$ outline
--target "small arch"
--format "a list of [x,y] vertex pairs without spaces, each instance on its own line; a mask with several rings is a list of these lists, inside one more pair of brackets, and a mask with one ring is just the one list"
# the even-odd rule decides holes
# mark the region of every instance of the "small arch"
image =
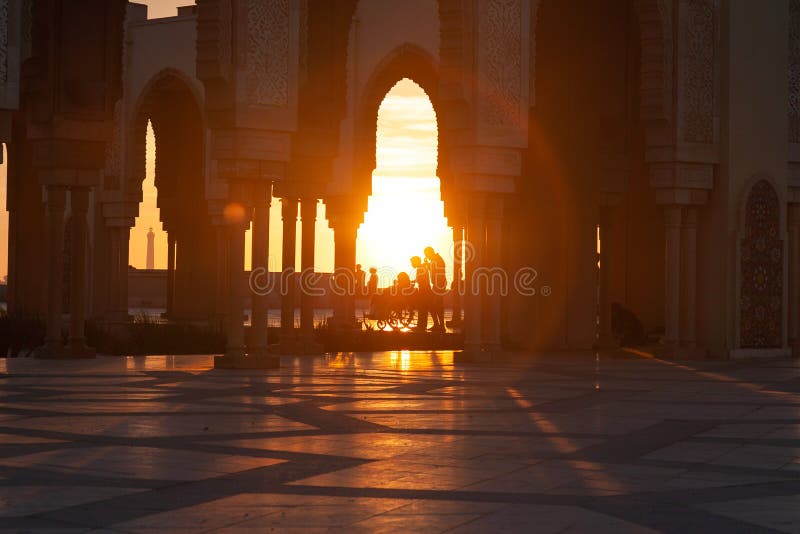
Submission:
[[[439,69],[435,59],[425,50],[414,44],[406,43],[393,50],[379,63],[366,83],[360,101],[356,103],[356,156],[355,169],[356,189],[369,195],[371,186],[371,174],[376,165],[376,142],[378,111],[384,98],[396,83],[405,78],[410,79],[422,88],[430,100],[436,114],[437,124],[441,124],[438,95],[439,81]],[[437,175],[442,167],[442,133],[440,127],[439,136],[439,159]]]
[[739,300],[739,342],[741,347],[753,349],[781,348],[783,336],[783,284],[784,245],[782,235],[780,196],[769,179],[762,177],[757,179],[748,190],[743,206],[740,247]]
[[[144,86],[132,108],[126,124],[126,169],[123,188],[127,191],[135,191],[140,188],[145,175],[145,140],[147,124],[158,110],[159,97],[167,93],[177,93],[184,97],[184,105],[190,105],[197,113],[201,128],[205,131],[206,121],[202,105],[202,97],[191,78],[182,71],[172,68],[165,68],[154,75]],[[155,131],[157,129],[156,120],[152,122]]]

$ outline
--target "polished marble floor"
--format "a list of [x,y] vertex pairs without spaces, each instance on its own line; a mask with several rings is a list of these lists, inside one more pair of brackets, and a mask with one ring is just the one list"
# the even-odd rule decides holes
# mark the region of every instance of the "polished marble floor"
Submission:
[[101,358],[89,361],[0,360],[0,531],[84,532],[202,531],[485,532],[800,532],[800,361],[674,363],[628,353],[524,355],[501,364],[454,364],[452,353],[400,352],[283,359],[280,371],[214,371],[211,357],[166,356]]

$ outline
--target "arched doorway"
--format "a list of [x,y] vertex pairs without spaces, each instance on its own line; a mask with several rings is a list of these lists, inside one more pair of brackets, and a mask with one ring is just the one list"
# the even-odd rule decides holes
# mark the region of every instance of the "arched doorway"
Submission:
[[357,243],[357,260],[364,270],[376,268],[380,287],[389,287],[401,272],[406,272],[413,280],[414,274],[409,261],[412,256],[424,257],[424,249],[430,246],[446,260],[448,280],[452,279],[453,251],[453,233],[445,217],[440,180],[437,175],[438,127],[432,103],[422,88],[405,77],[388,91],[379,108],[376,132],[376,167],[372,175],[371,194],[363,223],[359,229]]
[[782,237],[780,200],[776,190],[768,180],[759,178],[748,191],[743,214],[743,234],[739,243],[741,261],[739,277],[740,282],[739,295],[740,319],[739,342],[742,349],[774,349],[783,347],[783,288],[784,242]]
[[[205,193],[205,150],[202,115],[195,94],[179,73],[162,72],[149,83],[138,105],[130,138],[134,169],[125,188],[141,198],[143,181],[147,175],[145,164],[148,149],[154,151],[153,183],[157,191],[157,207],[163,231],[162,245],[166,243],[167,251],[156,255],[166,259],[166,295],[165,302],[166,314],[170,319],[200,321],[211,319],[215,313],[216,253],[215,241]],[[140,257],[145,250],[140,240],[131,240],[130,256]],[[147,146],[147,125],[151,125],[154,138],[151,147]],[[133,230],[145,236],[152,221],[146,221],[147,228]]]

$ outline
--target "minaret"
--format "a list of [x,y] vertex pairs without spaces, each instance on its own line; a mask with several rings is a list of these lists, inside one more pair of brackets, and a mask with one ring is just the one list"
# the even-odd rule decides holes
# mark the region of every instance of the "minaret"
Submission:
[[152,228],[150,228],[147,235],[147,246],[146,267],[149,271],[154,269],[154,240],[155,236],[154,232]]

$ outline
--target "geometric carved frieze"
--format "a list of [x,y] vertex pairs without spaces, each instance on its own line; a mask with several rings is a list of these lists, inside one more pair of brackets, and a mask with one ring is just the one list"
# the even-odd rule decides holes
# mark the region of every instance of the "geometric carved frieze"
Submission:
[[782,347],[783,275],[783,248],[781,221],[781,208],[778,194],[768,180],[758,180],[748,194],[743,214],[744,222],[740,245],[740,346],[744,348],[764,349]]
[[790,0],[789,5],[789,30],[788,51],[789,55],[788,78],[788,89],[789,93],[788,104],[789,132],[789,143],[800,143],[800,0]]
[[286,107],[289,101],[290,70],[289,66],[290,46],[290,11],[289,0],[247,0],[247,45],[246,88],[247,102],[259,106],[267,106]]
[[517,149],[493,147],[453,147],[451,154],[451,170],[457,174],[476,174],[506,176],[520,176],[522,169],[522,153]]
[[519,125],[522,110],[523,84],[522,61],[523,57],[522,22],[522,11],[521,0],[488,0],[483,3],[484,9],[480,18],[483,29],[479,50],[482,57],[482,65],[480,77],[484,90],[481,95],[481,125],[495,129],[503,129],[512,128]]
[[679,46],[681,50],[679,69],[680,83],[679,100],[681,104],[680,120],[682,128],[681,140],[691,143],[714,143],[715,29],[715,0],[680,0],[680,33]]
[[788,186],[791,188],[800,188],[800,163],[793,163],[788,163]]
[[211,152],[213,159],[236,159],[286,162],[290,160],[291,138],[289,133],[279,131],[236,128],[231,130],[212,130]]
[[9,39],[9,0],[0,0],[0,84],[4,84],[8,81],[9,57],[8,51]]

